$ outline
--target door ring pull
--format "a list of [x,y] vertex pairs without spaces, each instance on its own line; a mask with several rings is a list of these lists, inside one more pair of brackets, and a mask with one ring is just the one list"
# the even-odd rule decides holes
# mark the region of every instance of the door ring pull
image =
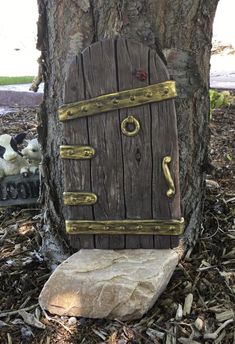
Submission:
[[[137,135],[140,129],[140,124],[138,120],[133,116],[128,116],[128,117],[124,119],[121,123],[121,130],[124,135],[131,137]],[[133,130],[129,130],[128,127],[128,125],[132,125],[134,128]]]
[[164,176],[166,180],[168,186],[168,190],[167,190],[166,194],[169,198],[173,196],[175,193],[175,187],[174,182],[171,175],[168,165],[171,161],[172,160],[170,156],[167,156],[163,158],[162,165]]

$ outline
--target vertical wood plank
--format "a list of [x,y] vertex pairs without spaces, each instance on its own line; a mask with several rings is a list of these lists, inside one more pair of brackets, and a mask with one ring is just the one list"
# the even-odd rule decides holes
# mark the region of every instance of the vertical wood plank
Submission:
[[[88,118],[89,135],[91,144],[96,150],[96,154],[95,158],[91,160],[91,189],[98,197],[98,201],[93,207],[95,220],[124,219],[123,184],[123,170],[120,141],[119,118],[117,110]],[[116,66],[115,55],[115,42],[111,40],[102,41],[92,45],[92,49],[86,49],[83,54],[84,64],[84,72],[86,87],[86,98],[90,98],[98,96],[102,94],[117,92]],[[124,248],[124,235],[113,236],[103,235],[95,235],[95,248]]]
[[[63,160],[64,176],[64,185],[65,191],[90,191],[91,186],[90,179],[90,160],[67,160]],[[64,102],[68,103],[85,99],[85,93],[84,80],[82,66],[82,57],[80,54],[71,64],[65,85],[64,96]],[[89,145],[88,131],[87,128],[87,118],[82,118],[75,120],[67,121],[63,123],[64,141],[62,144],[77,145]],[[65,206],[65,219],[93,219],[92,209],[91,206]],[[84,248],[94,248],[94,235],[71,235],[70,240],[71,246],[77,249]]]
[[[151,185],[152,181],[152,161],[151,142],[150,138],[151,134],[150,109],[148,105],[125,109],[120,110],[120,119],[121,121],[129,115],[133,115],[140,123],[141,128],[138,134],[132,137],[128,137],[122,134],[122,149],[124,165],[124,187],[126,214],[126,219],[148,219],[152,218],[152,189]],[[122,39],[117,39],[117,46],[118,76],[119,91],[146,86],[148,85],[148,75],[144,81],[137,78],[137,71],[142,70],[148,72],[148,55],[149,49],[141,44],[133,41],[129,41]],[[126,235],[126,248],[149,248],[153,247],[153,235]]]
[[[153,165],[153,171],[155,172],[153,175],[153,218],[163,219],[180,218],[180,202],[179,183],[178,160],[178,144],[175,109],[173,100],[168,100],[150,104],[152,116],[152,149],[154,158]],[[154,51],[151,51],[149,63],[150,69],[150,84],[161,82],[170,79],[166,68],[163,63]],[[172,157],[172,161],[169,167],[175,183],[176,193],[172,199],[168,198],[166,194],[167,188],[166,182],[162,170],[162,159],[169,154]],[[171,236],[155,236],[155,248],[170,248],[175,239],[173,239],[171,243]]]

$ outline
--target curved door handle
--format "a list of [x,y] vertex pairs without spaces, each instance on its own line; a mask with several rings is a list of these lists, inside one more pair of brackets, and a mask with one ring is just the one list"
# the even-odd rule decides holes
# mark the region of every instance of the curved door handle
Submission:
[[174,182],[171,175],[168,165],[171,161],[172,160],[170,156],[167,156],[163,158],[162,166],[164,175],[165,178],[168,186],[168,190],[167,190],[166,194],[169,198],[172,197],[175,193],[175,187]]

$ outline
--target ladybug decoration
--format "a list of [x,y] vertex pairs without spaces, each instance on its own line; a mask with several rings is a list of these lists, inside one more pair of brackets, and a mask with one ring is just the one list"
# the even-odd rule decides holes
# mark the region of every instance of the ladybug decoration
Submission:
[[147,79],[148,75],[147,71],[143,69],[139,69],[135,71],[135,75],[137,79],[141,81],[145,81]]

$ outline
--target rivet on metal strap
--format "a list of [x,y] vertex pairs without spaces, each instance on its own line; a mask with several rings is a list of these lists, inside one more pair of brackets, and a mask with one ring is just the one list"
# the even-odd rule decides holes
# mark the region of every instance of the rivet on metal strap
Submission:
[[88,110],[87,106],[82,106],[81,110],[83,111],[81,112],[87,112]]
[[147,92],[146,95],[149,99],[150,98],[153,96],[153,93],[151,92]]
[[113,99],[113,104],[117,105],[117,103],[118,105],[120,101],[116,98]]

